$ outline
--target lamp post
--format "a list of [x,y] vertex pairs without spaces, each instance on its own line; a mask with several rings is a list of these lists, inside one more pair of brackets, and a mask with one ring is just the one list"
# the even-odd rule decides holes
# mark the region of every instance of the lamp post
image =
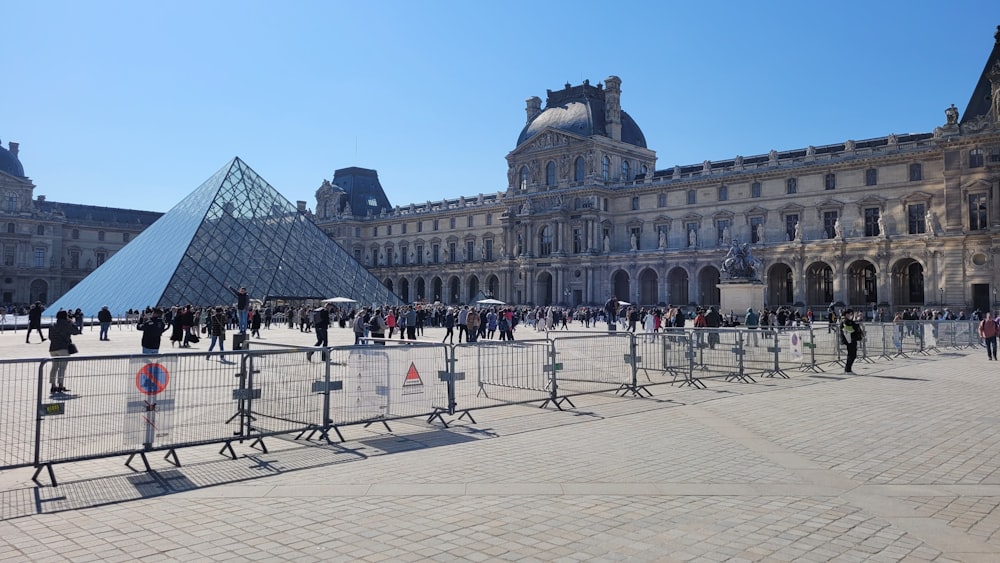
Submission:
[[564,301],[567,305],[571,305],[570,300],[569,300],[572,293],[571,289],[567,288],[566,287],[563,291]]

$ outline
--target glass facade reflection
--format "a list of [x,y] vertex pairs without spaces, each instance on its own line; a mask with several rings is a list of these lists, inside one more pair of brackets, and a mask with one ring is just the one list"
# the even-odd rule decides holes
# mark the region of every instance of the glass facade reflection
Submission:
[[51,314],[60,308],[71,309],[81,308],[87,316],[94,315],[106,304],[115,314],[148,306],[167,307],[180,304],[213,305],[234,303],[231,287],[246,287],[252,299],[285,298],[295,299],[349,297],[363,304],[401,303],[395,295],[240,159],[234,159],[50,307]]

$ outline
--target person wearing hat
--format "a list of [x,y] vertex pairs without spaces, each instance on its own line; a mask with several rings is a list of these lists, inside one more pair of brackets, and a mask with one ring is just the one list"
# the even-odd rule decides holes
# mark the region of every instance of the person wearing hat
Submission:
[[41,328],[41,318],[44,308],[40,301],[36,301],[29,310],[28,317],[29,324],[26,336],[26,343],[30,343],[31,330],[37,330],[42,342],[46,342],[46,339],[42,333]]
[[109,310],[108,306],[103,306],[97,315],[100,326],[100,341],[109,341],[108,332],[112,322],[112,316]]

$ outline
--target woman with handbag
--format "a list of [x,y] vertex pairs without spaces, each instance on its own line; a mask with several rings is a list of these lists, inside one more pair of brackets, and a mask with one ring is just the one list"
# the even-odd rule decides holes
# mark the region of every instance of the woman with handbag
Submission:
[[71,337],[78,332],[73,322],[69,320],[69,314],[64,309],[57,312],[55,323],[49,326],[50,356],[57,359],[52,360],[52,364],[50,372],[50,394],[68,393],[70,391],[64,387],[64,382],[67,365],[66,360],[61,359],[77,352],[76,346],[72,341]]

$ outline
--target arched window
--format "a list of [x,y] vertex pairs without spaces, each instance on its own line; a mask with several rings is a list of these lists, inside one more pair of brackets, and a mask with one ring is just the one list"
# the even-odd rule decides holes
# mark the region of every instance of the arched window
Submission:
[[603,181],[608,181],[610,176],[610,158],[606,156],[602,158],[602,177]]
[[556,186],[556,169],[554,161],[549,161],[546,165],[546,186]]
[[723,185],[718,188],[718,201],[728,201],[728,186]]
[[575,182],[583,182],[585,177],[585,161],[582,156],[576,158],[574,168],[575,168],[574,179]]
[[623,160],[621,169],[622,177],[622,181],[628,181],[632,179],[630,175],[630,166],[628,161]]
[[640,168],[640,174],[645,178],[648,172],[648,167],[644,164],[642,164]]
[[539,256],[549,256],[552,252],[552,229],[548,226],[544,226],[541,230],[539,237]]
[[527,166],[523,166],[520,170],[519,187],[520,190],[526,190],[528,186],[529,176],[529,171]]

